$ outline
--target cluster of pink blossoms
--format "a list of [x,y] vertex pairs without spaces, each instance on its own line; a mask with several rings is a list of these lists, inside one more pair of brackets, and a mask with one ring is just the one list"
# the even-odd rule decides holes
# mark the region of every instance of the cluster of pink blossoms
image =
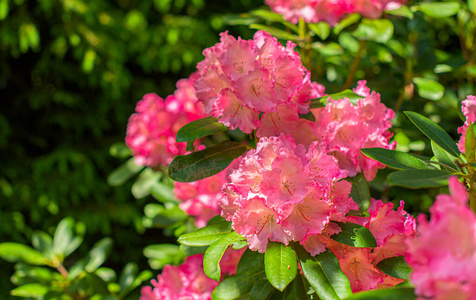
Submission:
[[[163,268],[162,272],[156,279],[151,281],[153,287],[147,286],[142,288],[140,300],[175,300],[179,299],[202,300],[210,300],[212,292],[219,282],[207,277],[203,270],[203,254],[198,254],[193,256],[187,257],[184,263],[177,267],[168,265]],[[238,263],[245,249],[238,250],[234,250],[230,248],[225,253],[220,263],[222,273],[230,275],[235,275]]]
[[417,218],[419,236],[408,242],[408,249],[406,255],[406,260],[413,269],[410,280],[415,286],[415,293],[423,299],[476,299],[476,215],[468,206],[468,195],[465,187],[454,177],[450,177],[449,182],[450,195],[442,194],[438,195],[434,204],[430,209],[431,221],[427,220],[425,215],[421,215]]
[[[391,287],[404,281],[401,279],[394,278],[385,274],[376,268],[377,263],[386,258],[404,255],[407,248],[405,242],[412,239],[416,236],[416,224],[414,218],[406,213],[403,209],[404,202],[402,200],[397,211],[392,210],[394,204],[372,199],[368,210],[370,217],[361,217],[347,216],[346,221],[359,224],[369,229],[377,240],[377,248],[362,248],[350,247],[332,240],[326,245],[339,259],[340,267],[349,279],[351,284],[352,290],[354,292],[380,288]],[[354,209],[359,209],[356,204]]]
[[459,142],[458,145],[459,150],[463,153],[465,153],[465,136],[469,125],[475,122],[476,122],[476,96],[475,96],[469,95],[466,100],[462,101],[462,110],[463,114],[466,118],[466,120],[463,126],[458,128],[458,133],[462,134]]
[[206,116],[203,108],[198,105],[192,80],[187,79],[182,79],[177,82],[177,89],[173,95],[169,95],[165,100],[153,93],[147,94],[137,104],[136,109],[136,113],[132,114],[127,125],[126,144],[131,150],[137,164],[151,167],[155,167],[159,165],[167,165],[177,155],[185,153],[186,143],[176,143],[175,136],[179,129],[184,125],[195,120]]
[[283,130],[293,130],[299,114],[304,114],[308,112],[310,99],[323,96],[324,87],[310,80],[310,74],[302,64],[299,54],[294,51],[295,44],[289,41],[284,48],[277,40],[265,31],[257,31],[253,40],[236,39],[225,32],[221,34],[221,42],[203,51],[205,59],[197,65],[198,71],[193,77],[198,99],[203,102],[206,112],[231,129],[240,128],[244,133],[249,133],[258,128],[258,136],[264,136],[275,135]]
[[291,137],[282,134],[278,137],[261,138],[256,148],[247,152],[239,162],[229,168],[228,183],[223,186],[224,195],[221,201],[222,216],[231,221],[234,230],[247,238],[250,250],[265,252],[268,241],[280,242],[286,244],[290,241],[298,241],[313,255],[319,254],[325,250],[325,243],[330,235],[340,231],[340,227],[330,221],[342,221],[353,202],[349,195],[352,185],[346,181],[338,181],[346,176],[346,171],[340,169],[335,158],[326,154],[325,145],[314,142],[307,151],[303,145],[296,145]]
[[174,182],[174,193],[177,199],[181,201],[180,208],[187,214],[195,217],[195,223],[197,227],[204,227],[211,218],[220,214],[220,210],[218,206],[218,203],[221,197],[221,189],[226,180],[226,170],[210,177],[197,181],[188,183]]
[[321,21],[327,22],[332,27],[348,14],[357,13],[368,18],[380,18],[384,10],[389,10],[396,9],[407,2],[406,0],[266,0],[265,3],[270,6],[273,11],[283,15],[285,19],[293,23],[297,23],[301,17],[308,23],[317,23]]
[[384,165],[363,155],[359,150],[363,148],[377,147],[389,149],[394,149],[396,145],[395,142],[388,144],[392,134],[389,129],[392,125],[391,119],[396,115],[392,110],[387,108],[384,104],[380,102],[380,94],[373,92],[365,85],[367,81],[359,81],[357,87],[354,92],[365,98],[359,99],[355,105],[347,98],[336,100],[329,99],[325,107],[312,110],[316,118],[316,125],[311,124],[315,134],[307,134],[308,138],[315,138],[327,145],[327,151],[338,159],[339,166],[344,169],[349,171],[348,176],[353,177],[362,170],[367,180],[372,181],[376,174],[379,167],[383,169]]

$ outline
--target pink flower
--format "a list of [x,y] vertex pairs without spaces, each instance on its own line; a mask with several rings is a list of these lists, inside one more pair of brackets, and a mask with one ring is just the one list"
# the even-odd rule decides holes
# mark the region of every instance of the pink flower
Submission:
[[471,96],[471,95],[467,97],[467,99],[462,102],[462,110],[463,114],[466,118],[466,120],[463,126],[458,128],[458,133],[462,134],[461,135],[460,141],[458,143],[458,147],[460,151],[460,152],[465,153],[465,137],[467,130],[468,126],[472,123],[476,122],[476,96]]
[[348,210],[352,201],[349,197],[351,186],[347,181],[338,181],[346,176],[347,172],[340,169],[335,158],[326,154],[325,147],[317,142],[312,143],[307,151],[303,145],[296,145],[291,137],[282,134],[278,137],[261,138],[255,150],[249,150],[239,162],[229,168],[228,183],[223,186],[223,197],[220,202],[223,217],[232,222],[233,229],[247,238],[251,250],[265,251],[268,241],[274,241],[286,244],[290,241],[299,241],[310,252],[314,255],[324,251],[325,245],[321,242],[340,229],[330,225],[331,220],[341,220]]
[[418,228],[419,236],[408,242],[408,249],[405,257],[407,262],[413,269],[411,276],[411,281],[415,286],[415,290],[417,295],[426,299],[476,299],[476,275],[474,271],[476,267],[476,216],[467,205],[468,195],[464,186],[454,177],[450,177],[449,182],[450,195],[442,194],[438,195],[434,204],[430,209],[431,221],[427,220],[425,215],[419,215],[418,220]]
[[218,202],[221,197],[221,190],[223,185],[226,181],[226,170],[210,177],[197,181],[188,183],[174,182],[174,193],[177,199],[183,203],[180,203],[180,208],[187,214],[195,217],[195,223],[197,227],[204,227],[211,218],[220,214],[220,210],[218,206]]
[[368,211],[371,217],[356,217],[350,216],[346,217],[346,221],[359,224],[368,228],[376,238],[377,244],[377,248],[357,248],[344,245],[334,241],[329,242],[327,246],[338,258],[342,269],[350,281],[353,292],[393,286],[403,281],[403,280],[391,277],[385,274],[376,268],[376,264],[386,258],[403,255],[406,250],[406,246],[405,241],[413,239],[416,234],[416,229],[415,220],[403,210],[404,201],[401,201],[399,208],[395,211],[392,203],[384,203],[379,200],[371,199],[371,204]]
[[[225,32],[221,34],[221,42],[210,48],[204,50],[205,59],[197,65],[198,71],[193,77],[198,99],[203,102],[206,112],[231,129],[239,128],[246,133],[250,133],[259,127],[261,122],[265,123],[265,129],[260,130],[261,135],[272,135],[297,119],[298,113],[307,113],[309,108],[309,100],[317,95],[323,95],[323,87],[310,81],[310,74],[302,64],[299,54],[294,51],[295,44],[288,42],[285,48],[276,39],[264,31],[257,31],[253,40],[236,39]],[[283,115],[284,122],[275,122],[279,115]],[[260,113],[265,114],[260,121]]]
[[316,134],[321,142],[324,142],[327,146],[327,150],[331,153],[338,159],[340,167],[349,171],[349,176],[354,176],[362,170],[367,180],[372,180],[375,176],[378,169],[384,167],[384,165],[363,155],[359,150],[363,148],[378,147],[389,149],[395,149],[396,143],[389,143],[392,133],[388,130],[392,125],[391,120],[395,115],[393,111],[380,102],[380,94],[374,92],[370,93],[369,89],[365,85],[365,81],[360,81],[354,92],[358,93],[365,98],[359,100],[356,104],[352,104],[348,98],[336,100],[328,99],[326,107],[313,110],[316,118],[317,130]]
[[186,143],[176,143],[175,138],[177,132],[181,127],[187,123],[206,116],[202,108],[198,105],[191,79],[182,79],[177,82],[177,89],[173,95],[168,96],[165,100],[153,93],[145,95],[137,104],[135,113],[131,115],[127,126],[126,143],[131,150],[137,164],[152,167],[169,164],[174,156],[185,153]]

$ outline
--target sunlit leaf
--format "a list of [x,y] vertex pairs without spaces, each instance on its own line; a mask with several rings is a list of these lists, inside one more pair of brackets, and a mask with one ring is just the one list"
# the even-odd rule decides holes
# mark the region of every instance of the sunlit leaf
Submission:
[[444,86],[442,85],[438,82],[431,79],[419,77],[416,77],[412,79],[413,83],[416,85],[418,94],[421,97],[425,99],[434,100],[439,100],[443,97],[444,93]]
[[448,177],[454,173],[448,171],[440,170],[405,170],[392,173],[388,176],[388,181],[390,185],[395,186],[401,186],[414,189],[423,188],[437,187],[444,186],[448,184]]
[[384,259],[377,264],[377,268],[386,274],[393,277],[401,279],[409,279],[412,271],[411,267],[405,262],[404,256],[395,256],[397,257],[392,257]]
[[185,125],[177,132],[176,139],[177,142],[184,142],[193,141],[200,138],[210,135],[222,132],[227,130],[229,128],[218,122],[216,118],[210,117],[204,117],[206,118],[199,119],[191,122]]
[[341,231],[337,234],[331,236],[332,239],[343,244],[348,245],[354,247],[377,247],[377,243],[375,238],[372,234],[369,229],[363,226],[354,223],[348,222],[345,223],[339,222],[336,223],[341,227]]
[[273,242],[269,242],[266,249],[265,256],[265,269],[267,277],[270,283],[278,290],[283,291],[286,287],[295,277],[297,273],[297,258],[294,249],[281,243]]
[[360,150],[364,155],[368,157],[378,161],[385,165],[399,170],[414,169],[428,169],[428,164],[427,164],[413,155],[403,152],[399,151],[386,149],[382,148],[365,148]]

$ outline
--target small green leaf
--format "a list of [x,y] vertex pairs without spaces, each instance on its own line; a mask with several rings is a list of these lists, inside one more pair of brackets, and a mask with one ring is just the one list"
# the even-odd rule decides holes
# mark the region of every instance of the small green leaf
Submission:
[[26,245],[10,242],[6,242],[4,243],[0,243],[0,258],[12,263],[20,262],[24,262],[35,265],[45,265],[45,259],[42,254],[38,251]]
[[5,19],[7,17],[9,10],[9,0],[0,0],[0,21]]
[[390,289],[383,289],[373,290],[362,292],[356,293],[345,300],[412,300],[416,299],[414,292],[414,288],[392,288]]
[[90,251],[86,259],[87,263],[84,268],[88,272],[92,273],[100,266],[103,264],[112,248],[113,242],[112,238],[106,237],[95,243],[93,247]]
[[330,98],[334,100],[345,99],[343,98],[348,98],[352,104],[356,105],[359,100],[363,98],[366,98],[354,93],[351,89],[347,89],[338,93],[330,94],[320,98],[315,99],[311,99],[311,108],[315,108],[313,106],[316,102],[321,104],[326,105],[328,99]]
[[169,173],[171,178],[176,181],[185,182],[190,182],[199,180],[216,174],[223,170],[236,158],[242,155],[246,150],[246,146],[236,142],[224,141],[216,145],[212,146],[200,151],[194,152],[188,155],[180,155],[174,158],[174,159],[169,166]]
[[283,291],[287,286],[295,277],[297,273],[297,259],[295,251],[292,248],[281,243],[273,242],[269,242],[265,254],[265,269],[267,277],[270,283],[278,290]]
[[318,23],[309,23],[307,24],[309,29],[317,35],[322,40],[326,40],[330,33],[330,27],[328,23],[322,21]]
[[457,158],[453,156],[446,151],[435,143],[434,141],[431,141],[431,145],[433,153],[438,161],[439,162],[446,165],[451,168],[457,171],[459,168],[455,162]]
[[126,145],[124,142],[117,142],[110,146],[109,151],[110,155],[113,157],[121,159],[124,159],[131,156],[132,154],[130,150]]
[[308,120],[312,122],[313,122],[317,121],[315,119],[314,113],[313,115],[312,111],[310,111],[306,114],[301,114],[300,113],[299,118]]
[[132,194],[136,199],[140,199],[145,197],[150,194],[152,189],[160,179],[162,176],[162,172],[157,172],[150,168],[146,168],[146,169],[142,171],[137,179],[132,186],[131,190]]
[[405,17],[409,19],[413,19],[413,12],[407,7],[409,6],[401,5],[400,7],[396,9],[384,11],[387,13],[391,15],[400,16]]
[[473,123],[468,126],[465,137],[465,156],[467,160],[468,163],[472,163],[476,162],[476,127]]
[[138,269],[137,264],[129,262],[123,269],[119,278],[119,284],[121,288],[121,296],[126,294],[124,293],[131,290],[130,289],[133,285],[136,278],[136,275],[138,271]]
[[268,278],[259,278],[253,286],[250,292],[250,299],[253,300],[261,300],[268,299],[268,298],[272,292],[273,293],[275,290],[273,286],[271,284],[267,279]]
[[234,242],[238,240],[244,239],[242,236],[234,231],[228,233],[210,245],[205,253],[203,262],[204,272],[208,277],[217,281],[220,281],[221,275],[221,269],[219,264],[222,257],[227,248]]
[[443,97],[444,93],[444,86],[439,83],[438,82],[431,79],[419,77],[416,77],[412,79],[413,83],[417,86],[417,91],[419,96],[425,99],[434,100],[439,100]]
[[336,24],[333,28],[333,32],[337,35],[344,29],[349,26],[355,23],[360,20],[361,17],[360,14],[355,13],[347,16]]
[[384,43],[391,39],[394,29],[393,23],[389,20],[385,19],[363,19],[356,30],[353,34],[357,39],[362,40],[368,40],[377,42]]
[[410,273],[412,272],[412,268],[405,262],[404,256],[393,257],[387,258],[381,261],[377,264],[377,268],[387,275],[397,278],[402,279],[410,279]]
[[29,283],[24,285],[23,285],[12,290],[10,292],[11,295],[21,297],[38,298],[42,297],[49,291],[48,287],[45,286],[41,284],[35,283]]
[[61,263],[65,257],[71,253],[65,253],[68,247],[73,239],[73,230],[74,220],[70,217],[68,218],[64,218],[58,225],[56,229],[55,233],[53,237],[53,251],[60,261]]
[[143,255],[149,259],[149,263],[153,269],[162,269],[166,265],[170,264],[173,265],[177,265],[184,257],[183,252],[184,251],[180,252],[180,246],[172,244],[157,244],[153,245],[146,246],[143,250]]
[[326,43],[315,42],[311,44],[311,48],[321,54],[325,56],[336,56],[341,55],[345,52],[341,45],[338,44],[333,42],[327,43]]
[[212,244],[216,241],[225,236],[232,231],[231,222],[225,221],[224,220],[220,222],[212,224],[203,228],[197,230],[193,232],[181,235],[178,239],[178,242],[190,246],[207,246]]
[[264,30],[273,36],[280,39],[293,41],[298,42],[302,41],[302,40],[299,36],[295,35],[283,30],[279,29],[275,27],[259,24],[253,24],[249,25],[250,29],[263,30]]
[[229,128],[218,122],[216,118],[210,117],[204,117],[206,118],[199,119],[191,122],[185,125],[177,132],[176,139],[177,142],[184,142],[193,141],[200,138],[222,132],[226,131]]
[[367,210],[370,204],[370,199],[371,197],[369,185],[365,177],[362,173],[358,173],[355,177],[348,178],[352,185],[351,196],[354,201],[359,205],[360,210],[365,211]]
[[467,0],[468,4],[468,8],[473,15],[476,15],[476,0]]
[[248,242],[245,240],[241,240],[243,241],[237,241],[233,243],[233,249],[238,250],[243,248],[247,246],[248,246]]
[[256,9],[258,10],[254,10],[250,11],[250,14],[253,16],[261,18],[264,20],[271,22],[279,22],[283,21],[283,15],[278,13],[273,12],[265,9]]
[[143,166],[140,166],[135,163],[134,158],[130,158],[130,159],[110,173],[107,179],[108,184],[112,186],[117,186],[121,185],[144,168]]
[[444,186],[448,184],[448,177],[454,173],[442,170],[405,170],[392,173],[388,177],[388,181],[390,185],[395,186],[400,186],[414,189],[436,187]]
[[451,16],[457,13],[460,9],[460,3],[456,2],[429,2],[425,3],[418,5],[412,7],[412,10],[419,10],[429,17],[438,18],[446,18]]
[[340,268],[339,262],[334,254],[330,250],[326,249],[326,251],[314,257],[312,257],[299,243],[294,243],[293,245],[299,260],[303,272],[310,285],[313,287],[320,299],[325,300],[339,300],[348,297],[352,294],[350,283],[348,279]]
[[455,143],[446,131],[445,131],[438,125],[434,122],[427,118],[417,113],[409,111],[405,111],[405,113],[409,119],[413,122],[415,126],[431,140],[447,151],[452,155],[458,157],[460,153]]
[[333,240],[341,243],[347,245],[354,247],[377,247],[377,243],[375,238],[370,231],[370,230],[363,226],[353,223],[347,222],[345,223],[339,222],[336,223],[341,227],[341,232],[331,237]]
[[364,155],[368,157],[378,161],[392,168],[400,170],[415,169],[428,169],[428,165],[423,161],[416,157],[410,154],[403,152],[394,150],[390,150],[382,148],[365,148],[360,150]]

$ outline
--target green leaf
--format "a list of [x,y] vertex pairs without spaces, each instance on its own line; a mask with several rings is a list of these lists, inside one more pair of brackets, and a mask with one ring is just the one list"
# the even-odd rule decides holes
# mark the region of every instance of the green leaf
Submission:
[[348,178],[352,185],[351,196],[354,201],[359,205],[360,210],[365,211],[367,210],[370,204],[370,199],[371,197],[369,185],[365,177],[362,173],[358,173],[355,177]]
[[418,5],[412,7],[412,10],[419,10],[429,17],[438,18],[446,18],[451,16],[457,13],[460,9],[460,3],[456,2],[436,2],[432,3],[428,2],[429,3],[422,3]]
[[412,300],[417,298],[414,294],[414,288],[392,288],[390,289],[381,289],[362,292],[357,293],[346,299],[347,300]]
[[468,8],[473,15],[476,15],[476,0],[469,0],[467,1],[468,5]]
[[405,113],[409,119],[413,122],[415,126],[431,140],[447,151],[452,155],[458,157],[460,153],[455,143],[449,135],[438,125],[434,122],[427,118],[417,113],[409,111],[405,111]]
[[7,17],[9,10],[9,0],[0,0],[0,21],[5,19]]
[[271,22],[279,22],[283,21],[283,17],[282,14],[277,13],[264,9],[259,9],[250,11],[251,16],[255,16],[263,19],[264,20]]
[[476,156],[475,158],[476,152],[476,127],[473,123],[468,126],[465,137],[465,156],[467,160],[468,163],[472,163],[476,162]]
[[16,288],[10,291],[10,294],[14,296],[23,297],[27,297],[36,298],[44,296],[48,291],[48,287],[45,286],[41,284],[35,283],[29,283]]
[[140,199],[145,197],[150,194],[152,189],[158,182],[162,176],[162,172],[155,172],[152,168],[147,168],[142,171],[137,179],[132,186],[131,190],[132,194],[136,199]]
[[179,245],[169,244],[157,244],[153,245],[146,246],[143,250],[143,255],[149,259],[149,263],[153,269],[162,269],[166,265],[170,264],[173,265],[177,265],[184,257],[183,252],[179,251],[180,247]]
[[38,251],[26,245],[10,242],[6,242],[4,243],[0,243],[0,258],[12,263],[20,262],[24,262],[35,265],[45,265],[45,259],[42,254]]
[[338,99],[348,98],[352,104],[356,105],[359,100],[366,97],[363,97],[355,93],[351,90],[347,89],[338,93],[330,94],[320,98],[315,99],[311,99],[311,103],[310,104],[311,108],[316,108],[312,106],[318,104],[319,102],[320,107],[322,107],[322,105],[326,105],[328,99],[330,98],[334,100],[340,100]]
[[333,32],[337,35],[344,29],[349,26],[355,23],[360,20],[361,17],[360,14],[355,13],[349,15],[337,23],[333,28]]
[[225,236],[232,231],[231,222],[225,221],[221,221],[221,222],[213,224],[197,230],[193,232],[181,235],[178,239],[178,242],[190,246],[207,246],[212,244],[216,241]]
[[186,257],[201,253],[205,253],[206,249],[207,251],[208,246],[190,246],[183,244],[180,245],[180,250]]
[[417,86],[417,91],[419,96],[425,99],[434,100],[439,100],[443,97],[444,93],[444,86],[439,83],[438,82],[431,79],[419,77],[416,77],[412,79],[413,83]]
[[275,27],[259,24],[252,24],[248,27],[251,29],[262,30],[264,30],[273,36],[280,39],[293,41],[298,42],[302,41],[302,40],[299,36],[295,35],[283,30],[279,29]]
[[191,122],[185,125],[177,132],[176,139],[177,142],[184,142],[193,141],[200,138],[222,132],[226,131],[229,128],[218,122],[216,118],[210,117],[204,117],[206,118],[199,119]]
[[111,156],[116,158],[123,159],[124,159],[131,156],[132,154],[130,150],[126,145],[124,142],[116,142],[118,143],[114,143],[109,149],[109,152]]
[[35,248],[44,254],[48,257],[52,255],[53,243],[52,237],[45,232],[41,231],[35,231],[32,235],[32,243]]
[[257,266],[257,265],[264,266],[264,254],[248,249],[246,249],[239,261],[237,268],[237,274],[243,273],[247,271],[250,267]]
[[442,170],[405,170],[392,173],[388,176],[388,181],[390,185],[395,186],[400,186],[414,189],[423,188],[437,187],[444,186],[448,184],[448,177],[454,173]]
[[297,299],[302,300],[309,300],[312,298],[307,293],[305,280],[302,275],[299,274],[290,284],[286,289],[284,292],[284,295],[283,300],[293,300]]
[[431,141],[431,146],[433,153],[438,161],[439,162],[446,165],[451,168],[457,171],[459,168],[455,162],[456,159],[457,161],[457,158],[453,156],[446,151],[435,143],[434,141]]
[[410,154],[403,152],[394,150],[390,150],[382,148],[365,148],[360,150],[364,155],[368,157],[378,161],[392,168],[400,170],[415,169],[428,169],[428,165],[423,161],[416,157]]
[[356,30],[353,34],[357,39],[362,40],[368,40],[377,42],[384,43],[391,39],[394,29],[393,23],[389,20],[385,19],[366,19],[364,18]]
[[238,250],[243,248],[247,246],[248,246],[248,242],[245,240],[241,240],[243,241],[237,241],[233,243],[233,249]]
[[100,266],[103,264],[112,248],[113,242],[112,238],[106,237],[95,243],[93,247],[90,251],[87,257],[87,263],[84,268],[88,272],[92,273]]
[[300,113],[299,118],[308,120],[312,122],[313,122],[317,121],[315,119],[314,113],[313,115],[312,111],[310,111],[306,114],[301,114]]
[[121,185],[144,168],[143,166],[140,166],[135,163],[134,158],[130,158],[130,159],[110,173],[107,179],[108,184],[112,186],[117,186]]
[[330,33],[330,27],[328,23],[321,21],[323,22],[315,23],[309,23],[307,24],[309,29],[317,35],[322,40],[326,40]]
[[237,299],[246,295],[249,293],[256,282],[261,279],[266,278],[265,272],[263,264],[254,264],[256,265],[251,265],[243,272],[227,278],[222,281],[214,290],[212,294],[212,300],[228,300]]
[[190,182],[199,180],[216,174],[223,170],[236,158],[243,154],[246,150],[246,146],[236,142],[224,141],[216,145],[212,146],[200,151],[194,152],[188,155],[180,155],[174,158],[169,167],[169,173],[171,178],[176,181],[183,182]]
[[413,19],[413,12],[405,5],[401,5],[400,7],[396,9],[384,11],[387,13],[391,15],[400,16],[405,17],[409,19]]
[[412,268],[405,262],[404,256],[397,256],[393,257],[387,258],[381,261],[377,264],[377,268],[387,275],[397,278],[402,279],[410,279],[410,273],[412,272]]
[[354,247],[377,247],[377,243],[375,238],[370,231],[370,230],[363,226],[354,223],[348,222],[345,223],[339,222],[336,223],[341,227],[341,232],[331,237],[333,240],[341,243],[347,245]]
[[321,54],[325,56],[334,56],[341,55],[345,52],[341,45],[338,44],[333,42],[327,43],[326,44],[318,42],[315,42],[311,44],[311,48]]
[[[64,258],[64,257],[70,254],[69,252],[67,255],[66,251],[68,247],[73,239],[73,232],[74,220],[70,217],[61,220],[56,229],[55,233],[53,237],[53,252],[62,263]],[[79,246],[79,244],[74,248],[73,251]]]
[[[134,263],[129,262],[123,269],[119,278],[119,284],[121,288],[121,291],[126,291],[133,285],[138,269],[137,265]],[[123,294],[122,292],[121,295]]]
[[221,275],[221,269],[219,264],[222,257],[227,248],[234,242],[238,240],[244,239],[242,236],[234,231],[228,233],[210,245],[205,253],[203,262],[204,272],[208,277],[217,281],[220,281]]
[[271,293],[275,291],[274,287],[271,284],[267,279],[268,278],[259,278],[253,286],[250,292],[250,299],[253,300],[259,300],[268,299],[268,298],[271,294]]
[[265,269],[267,277],[270,283],[278,290],[283,291],[292,280],[296,277],[297,271],[297,259],[295,251],[292,248],[281,243],[273,242],[269,242],[265,254]]
[[340,268],[339,262],[334,254],[330,250],[326,249],[326,251],[314,257],[311,256],[302,246],[295,242],[292,247],[294,247],[300,263],[303,272],[310,285],[313,287],[320,299],[325,300],[339,300],[348,297],[352,294],[350,283],[348,279]]

